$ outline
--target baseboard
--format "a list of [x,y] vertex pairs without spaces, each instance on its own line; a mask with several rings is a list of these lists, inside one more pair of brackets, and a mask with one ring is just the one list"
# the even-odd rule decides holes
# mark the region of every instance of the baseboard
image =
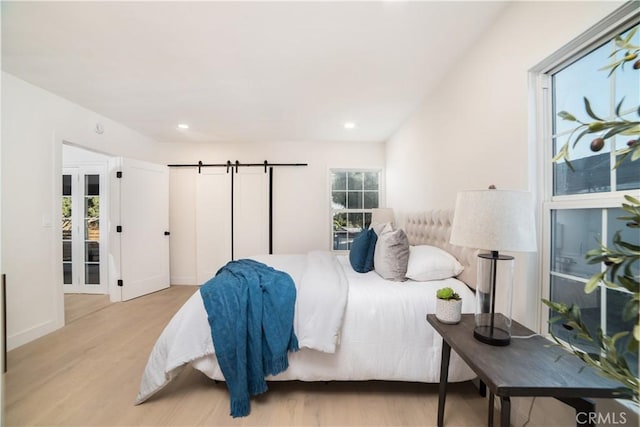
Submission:
[[[10,351],[16,348],[35,340],[63,327],[64,323],[59,324],[54,320],[50,320],[34,326],[21,332],[7,336],[7,350]],[[10,371],[10,366],[8,368]]]
[[193,286],[198,285],[197,280],[195,276],[171,276],[170,281],[172,286],[175,285],[186,285]]

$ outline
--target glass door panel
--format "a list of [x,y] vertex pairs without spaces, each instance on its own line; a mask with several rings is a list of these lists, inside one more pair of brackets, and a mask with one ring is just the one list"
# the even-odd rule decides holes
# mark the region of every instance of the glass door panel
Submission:
[[105,192],[104,171],[102,167],[92,166],[64,167],[62,181],[62,246],[63,280],[65,292],[75,293],[103,294],[108,292],[106,273],[106,266],[101,264],[104,254],[100,253],[106,248],[102,242],[101,223],[100,218],[102,201],[106,203],[106,199],[102,199],[101,193]]
[[84,254],[85,285],[100,285],[100,259],[99,255],[100,247],[100,175],[96,174],[88,174],[84,176],[84,213],[85,247]]
[[72,264],[73,259],[72,254],[72,235],[73,237],[72,229],[73,225],[72,218],[72,174],[64,174],[62,181],[62,232],[63,254],[63,283],[67,285],[71,285],[73,281],[72,276],[73,271]]

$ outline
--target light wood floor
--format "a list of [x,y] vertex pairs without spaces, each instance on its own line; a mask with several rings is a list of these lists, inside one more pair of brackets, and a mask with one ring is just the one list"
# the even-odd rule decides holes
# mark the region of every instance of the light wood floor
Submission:
[[[295,426],[422,426],[436,425],[437,385],[380,382],[334,383],[271,382],[269,392],[252,400],[252,411],[249,417],[234,419],[229,416],[228,395],[224,383],[216,383],[190,367],[152,399],[138,407],[133,405],[142,373],[152,346],[169,319],[194,291],[196,287],[174,286],[167,290],[127,302],[112,304],[82,316],[56,332],[11,351],[8,356],[9,369],[5,377],[6,386],[4,419],[7,426],[159,426],[164,425],[187,426],[205,425],[210,426],[290,425]],[[447,401],[446,426],[486,426],[486,400],[480,397],[471,383],[451,385]]]
[[106,308],[110,303],[109,295],[70,294],[65,294],[64,298],[65,310],[65,324],[68,324],[96,311]]

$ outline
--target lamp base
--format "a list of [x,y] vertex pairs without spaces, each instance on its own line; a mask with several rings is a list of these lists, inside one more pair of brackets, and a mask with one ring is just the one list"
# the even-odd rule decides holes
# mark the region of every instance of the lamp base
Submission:
[[505,346],[509,345],[510,341],[510,332],[495,327],[491,328],[490,326],[476,326],[473,333],[475,339],[476,339],[483,343],[495,346]]

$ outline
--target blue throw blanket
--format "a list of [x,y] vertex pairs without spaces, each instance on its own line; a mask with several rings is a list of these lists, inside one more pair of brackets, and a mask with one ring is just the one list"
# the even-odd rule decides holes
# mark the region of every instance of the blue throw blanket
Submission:
[[225,379],[230,395],[231,416],[236,417],[249,415],[250,409],[250,397],[267,391],[266,376],[279,374],[288,367],[287,351],[298,351],[298,342],[293,329],[294,309],[296,294],[294,282],[288,274],[253,260],[243,259],[230,262],[219,270],[214,277],[201,286],[200,291],[207,312],[217,359]]

